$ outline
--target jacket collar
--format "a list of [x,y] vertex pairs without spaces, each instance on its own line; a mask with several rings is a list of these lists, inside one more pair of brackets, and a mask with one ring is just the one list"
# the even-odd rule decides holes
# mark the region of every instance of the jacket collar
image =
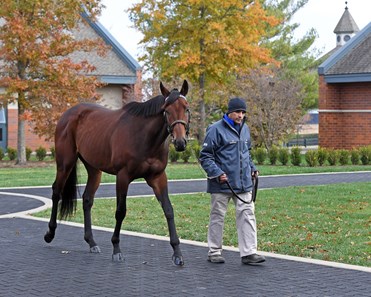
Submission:
[[230,118],[229,118],[227,114],[224,114],[223,119],[233,128],[238,132],[240,132],[241,128],[241,125],[237,124],[235,124],[233,120]]

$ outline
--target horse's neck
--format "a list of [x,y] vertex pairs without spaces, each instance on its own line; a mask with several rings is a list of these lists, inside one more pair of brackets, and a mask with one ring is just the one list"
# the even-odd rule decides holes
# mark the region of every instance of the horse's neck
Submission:
[[166,140],[169,134],[167,128],[167,124],[163,116],[158,116],[151,125],[151,129],[149,130],[149,134],[154,136],[152,141],[149,145],[156,147],[160,147]]

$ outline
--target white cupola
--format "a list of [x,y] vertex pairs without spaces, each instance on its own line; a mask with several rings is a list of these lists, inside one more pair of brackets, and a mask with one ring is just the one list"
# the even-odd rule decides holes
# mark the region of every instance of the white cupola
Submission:
[[359,29],[353,18],[350,13],[347,6],[348,2],[345,2],[346,5],[345,10],[334,30],[334,32],[336,35],[336,46],[342,46],[354,36],[359,30]]

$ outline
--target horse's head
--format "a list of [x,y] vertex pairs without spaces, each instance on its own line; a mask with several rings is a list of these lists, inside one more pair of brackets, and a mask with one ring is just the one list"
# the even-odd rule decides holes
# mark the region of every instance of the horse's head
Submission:
[[168,127],[168,131],[172,138],[172,141],[176,150],[179,151],[184,151],[186,147],[188,135],[189,133],[190,115],[189,105],[185,96],[188,92],[188,84],[186,80],[184,80],[180,93],[177,89],[173,89],[172,91],[168,91],[161,82],[160,85],[161,93],[165,98],[165,102],[163,106],[164,114]]

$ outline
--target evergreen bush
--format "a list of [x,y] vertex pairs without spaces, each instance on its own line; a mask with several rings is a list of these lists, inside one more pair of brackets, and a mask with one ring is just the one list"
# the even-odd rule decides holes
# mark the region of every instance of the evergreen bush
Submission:
[[360,160],[360,154],[358,150],[359,149],[355,149],[351,150],[350,154],[350,158],[352,165],[358,165]]
[[50,147],[51,157],[54,161],[55,157],[55,147],[53,146],[54,147]]
[[187,145],[185,151],[179,153],[181,159],[186,163],[188,163],[189,160],[192,155],[192,149],[190,145]]
[[258,165],[263,165],[267,157],[267,152],[265,148],[260,147],[256,149],[254,154]]
[[46,149],[43,147],[42,146],[38,147],[35,151],[36,153],[36,157],[38,161],[43,161],[45,158],[47,154]]
[[280,147],[278,154],[278,158],[279,162],[283,165],[287,165],[287,164],[289,160],[289,152],[288,148],[282,147],[281,149]]
[[32,149],[28,147],[26,147],[26,160],[29,161],[32,153]]
[[339,155],[339,161],[340,165],[346,166],[349,162],[349,151],[344,149],[342,149],[338,151]]
[[305,154],[305,159],[307,163],[310,167],[315,167],[317,165],[318,161],[318,152],[315,150],[308,150]]
[[173,145],[170,145],[169,150],[169,158],[171,162],[176,162],[178,161],[180,157],[180,153],[176,151]]
[[328,152],[327,150],[323,148],[319,148],[317,154],[318,164],[321,166],[323,166],[325,163],[328,157]]
[[3,160],[3,159],[5,155],[3,150],[0,146],[0,161]]
[[256,160],[256,149],[250,149],[250,155],[252,160]]
[[363,165],[367,165],[371,163],[371,145],[367,146],[361,147],[359,149],[360,154],[360,158],[361,162]]
[[337,150],[331,149],[329,150],[328,151],[328,159],[327,157],[328,162],[331,166],[335,166],[338,160],[339,154]]
[[276,146],[272,146],[269,151],[268,153],[268,157],[271,165],[276,165],[276,163],[278,159],[278,148]]
[[301,149],[298,147],[293,147],[291,150],[291,154],[290,156],[292,165],[296,166],[300,166],[301,164]]
[[13,148],[9,147],[7,148],[7,152],[9,160],[11,160],[12,161],[16,159],[17,155],[17,150]]

